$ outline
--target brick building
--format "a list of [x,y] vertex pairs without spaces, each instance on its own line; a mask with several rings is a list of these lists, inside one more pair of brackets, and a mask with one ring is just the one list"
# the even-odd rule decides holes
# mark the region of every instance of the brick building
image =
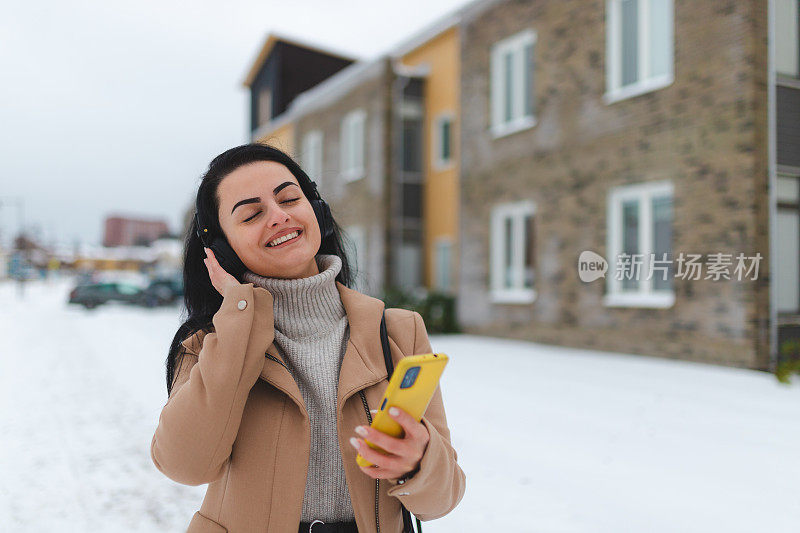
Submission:
[[[462,108],[471,110],[462,117],[459,316],[469,331],[551,343],[765,369],[774,362],[777,329],[774,297],[781,281],[797,294],[797,217],[793,218],[794,238],[770,232],[770,221],[776,205],[770,194],[776,182],[770,166],[770,140],[775,131],[769,120],[768,1],[695,2],[664,0],[563,1],[487,2],[462,21]],[[679,279],[676,268],[680,254],[701,254],[705,262],[710,254],[762,256],[756,280],[718,279]],[[627,279],[617,257],[622,254],[667,258],[667,277]],[[606,258],[610,266],[606,278],[584,283],[578,276],[578,257],[588,249]],[[776,285],[770,261],[782,261],[781,249],[793,248],[793,267]],[[797,195],[797,166],[793,179],[778,183]],[[779,108],[797,100],[796,79],[794,93],[777,102]]]
[[104,229],[103,246],[121,246],[148,245],[160,237],[169,235],[168,227],[165,221],[161,220],[153,220],[134,218],[119,216],[108,216],[104,222]]

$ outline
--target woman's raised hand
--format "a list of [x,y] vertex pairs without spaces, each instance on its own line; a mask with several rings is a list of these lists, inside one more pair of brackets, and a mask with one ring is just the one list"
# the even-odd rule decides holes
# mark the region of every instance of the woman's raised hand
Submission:
[[209,276],[212,284],[219,293],[224,296],[226,287],[240,284],[237,279],[222,268],[218,262],[213,252],[210,248],[204,247],[206,258],[204,258],[204,262],[209,272]]

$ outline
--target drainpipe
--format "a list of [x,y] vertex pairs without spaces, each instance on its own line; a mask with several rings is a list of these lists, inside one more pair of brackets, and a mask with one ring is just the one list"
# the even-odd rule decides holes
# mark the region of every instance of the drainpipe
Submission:
[[768,189],[769,243],[769,348],[769,370],[775,373],[778,357],[777,292],[777,185],[776,158],[776,85],[775,62],[775,0],[767,0],[768,8],[768,91],[767,95],[768,131]]

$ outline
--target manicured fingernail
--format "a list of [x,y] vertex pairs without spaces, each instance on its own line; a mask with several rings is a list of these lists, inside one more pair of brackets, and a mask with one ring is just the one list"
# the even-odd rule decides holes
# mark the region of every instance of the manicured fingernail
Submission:
[[355,437],[351,437],[350,439],[350,443],[354,448],[358,449],[358,441]]
[[395,407],[391,407],[389,410],[389,414],[393,416],[395,416],[399,414],[399,410]]
[[355,429],[355,430],[358,434],[362,436],[366,436],[367,434],[367,430],[362,426],[357,426]]

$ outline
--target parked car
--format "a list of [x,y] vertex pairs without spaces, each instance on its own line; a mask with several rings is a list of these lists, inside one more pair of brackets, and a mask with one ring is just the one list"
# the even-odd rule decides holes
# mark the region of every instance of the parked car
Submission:
[[137,304],[142,302],[144,290],[141,288],[130,284],[119,282],[106,282],[104,283],[95,283],[79,285],[70,292],[69,303],[79,304],[89,309],[114,301],[131,304]]
[[178,299],[183,296],[183,280],[181,276],[154,278],[143,292],[140,303],[148,307],[152,307],[160,305],[168,305],[173,303]]

